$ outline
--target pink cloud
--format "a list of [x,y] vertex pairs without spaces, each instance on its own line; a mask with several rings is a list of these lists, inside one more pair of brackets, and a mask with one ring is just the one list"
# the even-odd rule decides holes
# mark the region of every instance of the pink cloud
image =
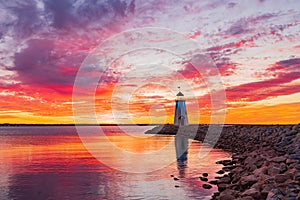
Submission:
[[300,85],[292,87],[288,85],[284,85],[300,78],[300,58],[295,59],[283,60],[275,63],[266,70],[265,75],[272,75],[273,73],[273,78],[256,82],[253,82],[232,87],[226,90],[226,95],[229,101],[241,101],[239,100],[248,101],[257,101],[273,97],[292,94],[300,92]]

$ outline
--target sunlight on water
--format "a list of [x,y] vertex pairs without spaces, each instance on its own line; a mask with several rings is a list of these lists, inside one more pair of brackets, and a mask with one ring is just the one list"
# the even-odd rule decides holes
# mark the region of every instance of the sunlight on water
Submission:
[[[108,167],[107,162],[116,165],[131,165],[133,169],[137,166],[141,167],[149,164],[131,157],[123,160],[118,160],[111,150],[101,143],[95,143],[98,152],[104,155],[106,165],[102,164],[87,151],[78,136],[74,127],[1,127],[0,132],[0,199],[97,199],[208,199],[217,190],[215,186],[210,190],[202,189],[203,182],[199,180],[199,176],[206,171],[209,175],[209,180],[217,176],[215,172],[220,170],[222,166],[214,164],[217,160],[228,159],[230,155],[222,151],[214,149],[204,158],[200,160],[198,155],[201,144],[195,141],[189,144],[187,167],[177,167],[175,147],[166,149],[167,155],[162,155],[162,158],[167,156],[175,160],[161,169],[148,173],[125,173]],[[104,127],[106,136],[96,136],[93,141],[101,141],[103,137],[107,137],[115,146],[128,152],[141,154],[159,150],[174,140],[173,136],[147,136],[142,133],[152,127],[128,127],[126,132],[130,131],[130,136],[125,134],[117,127]],[[163,162],[159,158],[150,162],[157,165]],[[175,181],[170,175],[177,177],[181,180]],[[88,132],[90,127],[85,127]]]

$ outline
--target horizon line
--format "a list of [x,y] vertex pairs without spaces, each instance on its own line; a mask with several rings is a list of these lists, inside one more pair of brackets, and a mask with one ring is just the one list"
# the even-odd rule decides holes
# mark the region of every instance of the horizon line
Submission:
[[[49,124],[45,123],[45,124],[36,123],[30,124],[32,123],[0,123],[0,126],[133,126],[135,125],[140,126],[144,126],[151,125],[149,126],[168,125],[175,125],[173,124],[168,123],[164,124],[163,123],[159,124],[150,124],[146,123],[134,124],[125,124],[109,123],[89,124],[81,123],[83,124],[65,123],[60,124],[54,123]],[[236,123],[220,124],[223,125],[293,125],[300,124],[300,122],[296,123]],[[197,124],[188,124],[191,125],[211,125],[208,123],[199,123]],[[217,125],[221,125],[219,124],[214,124]]]

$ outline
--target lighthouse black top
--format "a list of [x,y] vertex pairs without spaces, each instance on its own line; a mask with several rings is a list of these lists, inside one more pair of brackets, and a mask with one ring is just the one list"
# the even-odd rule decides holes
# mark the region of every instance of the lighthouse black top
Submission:
[[182,92],[180,92],[175,96],[184,96]]

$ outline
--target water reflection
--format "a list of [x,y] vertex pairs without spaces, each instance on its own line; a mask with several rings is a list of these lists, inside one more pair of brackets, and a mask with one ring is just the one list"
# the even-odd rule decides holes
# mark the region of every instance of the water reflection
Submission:
[[[202,183],[199,179],[199,175],[204,172],[210,173],[208,179],[212,179],[216,174],[214,173],[222,168],[214,163],[218,160],[229,158],[229,155],[224,152],[214,149],[205,158],[199,159],[199,148],[206,148],[198,142],[191,142],[186,138],[179,136],[174,137],[157,136],[153,136],[149,142],[143,141],[129,140],[127,136],[122,136],[116,137],[114,133],[109,139],[117,144],[121,147],[126,146],[128,150],[136,152],[145,152],[157,149],[175,139],[175,149],[173,144],[168,151],[166,156],[172,157],[175,161],[162,169],[149,173],[142,173],[134,174],[121,172],[107,167],[89,154],[74,131],[74,127],[51,127],[47,128],[33,128],[31,133],[29,129],[15,128],[5,129],[0,130],[0,199],[13,199],[17,200],[46,199],[120,199],[209,199],[213,192],[217,190],[216,186],[209,190],[202,189]],[[146,165],[143,161],[130,159],[130,165]],[[108,159],[112,160],[109,162],[122,164],[122,162],[112,158],[112,154],[106,153]],[[113,133],[119,131],[114,127],[106,127],[107,130]],[[101,152],[107,152],[106,146],[99,144]],[[153,161],[160,164],[165,155],[164,155]],[[178,181],[174,181],[170,174],[182,178]],[[178,184],[181,187],[173,187]],[[136,126],[132,128],[136,131]]]
[[185,177],[185,171],[187,167],[188,150],[189,142],[187,137],[180,135],[176,135],[175,138],[175,148],[176,152],[177,166],[179,173],[179,177],[181,178]]
[[119,199],[123,198],[123,194],[120,193],[120,190],[117,184],[114,184],[114,188],[110,186],[112,177],[117,178],[114,173],[110,173],[110,176],[107,176],[108,174],[96,172],[89,173],[81,172],[69,172],[65,173],[34,173],[16,174],[10,178],[9,192],[6,199],[24,200],[45,199],[51,200],[60,199]]
[[187,161],[188,147],[188,138],[185,137],[180,135],[176,135],[175,138],[176,155],[177,161],[180,162],[185,162]]

